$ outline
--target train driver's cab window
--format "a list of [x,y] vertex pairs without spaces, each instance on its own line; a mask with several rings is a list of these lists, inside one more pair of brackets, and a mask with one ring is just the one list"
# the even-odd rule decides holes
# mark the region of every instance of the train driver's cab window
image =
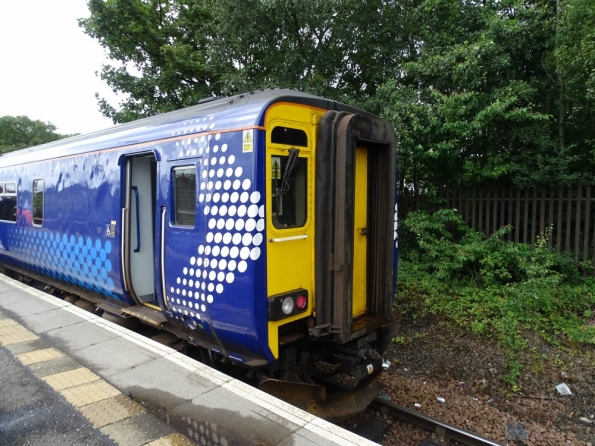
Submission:
[[299,158],[299,149],[291,148],[287,156],[283,155],[273,155],[271,161],[272,174],[271,177],[272,185],[271,189],[272,193],[272,221],[275,228],[280,229],[295,228],[304,226],[307,219],[307,158]]
[[189,227],[194,227],[196,219],[196,170],[195,166],[178,167],[173,169],[174,207],[174,224],[178,226]]
[[15,181],[4,181],[0,183],[0,220],[5,221],[16,222],[17,210],[17,186]]
[[44,214],[44,181],[41,179],[37,179],[33,181],[33,205],[32,209],[33,219],[33,226],[40,226],[43,224]]

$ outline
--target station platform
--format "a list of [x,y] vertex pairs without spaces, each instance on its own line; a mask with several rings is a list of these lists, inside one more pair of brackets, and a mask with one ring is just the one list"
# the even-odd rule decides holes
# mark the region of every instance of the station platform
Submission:
[[0,274],[0,446],[37,445],[114,445],[133,446],[200,445],[204,446],[267,445],[291,446],[332,445],[370,446],[375,444],[234,379],[159,343],[135,333],[55,297]]

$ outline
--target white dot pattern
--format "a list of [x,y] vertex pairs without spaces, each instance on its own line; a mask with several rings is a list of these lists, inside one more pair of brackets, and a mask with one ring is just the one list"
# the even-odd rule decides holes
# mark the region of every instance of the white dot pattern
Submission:
[[190,316],[202,319],[209,306],[217,301],[217,296],[222,294],[228,286],[234,283],[239,275],[246,272],[250,263],[258,260],[262,254],[263,232],[265,228],[263,195],[259,192],[254,190],[255,186],[242,167],[238,166],[237,156],[241,155],[241,146],[235,147],[217,142],[222,135],[216,134],[212,140],[202,137],[196,153],[205,156],[202,161],[198,200],[203,208],[206,225],[206,234],[204,243],[199,244],[176,280],[178,288],[171,287],[167,298],[178,319],[182,319],[181,315]]

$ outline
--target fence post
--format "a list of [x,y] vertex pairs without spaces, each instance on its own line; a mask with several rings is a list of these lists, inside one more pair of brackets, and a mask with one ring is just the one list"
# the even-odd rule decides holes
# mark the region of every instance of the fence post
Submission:
[[553,245],[553,217],[554,201],[555,203],[554,196],[554,189],[552,186],[550,189],[548,203],[549,201],[549,215],[547,225],[548,223],[548,227],[552,226],[552,232],[548,238],[548,244],[551,248]]
[[537,188],[533,188],[533,195],[531,215],[531,247],[534,248],[536,239],[536,229],[537,225],[536,223],[537,194]]
[[472,221],[471,227],[475,230],[477,230],[475,223],[476,219],[475,220],[476,214],[476,202],[475,198],[476,196],[476,188],[474,185],[472,193],[472,217],[471,221]]
[[465,224],[469,225],[470,227],[469,212],[469,196],[470,192],[469,188],[465,188],[464,190],[465,200],[464,198],[465,218]]
[[497,229],[497,214],[498,194],[498,189],[494,187],[493,208],[493,212],[492,229],[492,233],[495,233]]
[[557,235],[556,240],[557,250],[560,251],[562,244],[562,227],[563,223],[562,219],[563,211],[563,186],[559,186],[558,201],[557,218],[556,229]]
[[458,209],[461,216],[463,216],[463,184],[461,183],[459,183],[457,189],[458,191],[459,205]]
[[[509,191],[509,199],[508,214],[508,218],[507,220],[509,225],[513,226],[513,216],[512,212],[513,208],[513,188],[514,187],[510,186]],[[509,232],[508,236],[508,240],[510,241],[514,238],[512,232]]]
[[518,187],[516,190],[516,195],[515,226],[515,243],[519,243],[520,241],[519,235],[520,227],[520,209],[521,191]]
[[524,210],[523,234],[523,243],[527,243],[527,240],[529,236],[528,231],[528,220],[529,198],[529,193],[530,195],[529,189],[525,189]]
[[486,208],[485,211],[485,223],[484,234],[487,239],[489,235],[490,225],[490,212],[491,190],[487,188],[485,195],[486,198],[485,203]]
[[483,188],[479,188],[479,222],[477,230],[477,232],[483,232]]
[[587,262],[588,258],[588,253],[590,229],[590,223],[591,201],[591,185],[588,185],[586,191],[586,196],[585,219],[584,233],[583,252],[583,261]]
[[499,226],[500,228],[504,226],[505,216],[505,204],[506,190],[503,186],[501,191],[500,210],[500,224]]
[[566,225],[566,236],[565,251],[568,252],[570,251],[571,224],[572,214],[572,189],[570,186],[568,189],[567,201],[566,218],[567,218]]
[[580,234],[581,220],[580,222],[582,199],[581,200],[582,189],[581,184],[578,184],[577,189],[577,200],[576,211],[575,234],[575,244],[574,248],[575,254],[575,263],[577,266],[579,259]]
[[544,233],[545,225],[545,208],[546,204],[545,197],[545,188],[541,187],[540,208],[540,226],[539,235],[543,234]]

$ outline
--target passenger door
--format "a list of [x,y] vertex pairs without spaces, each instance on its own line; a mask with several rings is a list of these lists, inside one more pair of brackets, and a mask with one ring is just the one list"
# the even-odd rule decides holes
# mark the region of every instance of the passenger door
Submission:
[[125,205],[123,210],[124,230],[122,235],[123,239],[124,268],[126,288],[138,303],[156,309],[161,309],[157,301],[155,289],[155,222],[156,200],[156,175],[157,163],[154,153],[147,153],[126,158],[126,186],[124,190]]

